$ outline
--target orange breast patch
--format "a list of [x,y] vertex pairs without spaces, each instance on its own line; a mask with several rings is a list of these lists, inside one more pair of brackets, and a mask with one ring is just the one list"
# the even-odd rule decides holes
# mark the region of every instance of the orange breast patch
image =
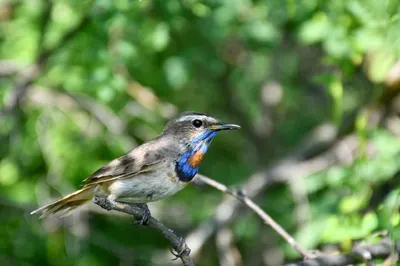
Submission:
[[199,151],[198,150],[195,154],[190,157],[188,161],[191,167],[196,168],[199,166],[203,158],[204,154]]

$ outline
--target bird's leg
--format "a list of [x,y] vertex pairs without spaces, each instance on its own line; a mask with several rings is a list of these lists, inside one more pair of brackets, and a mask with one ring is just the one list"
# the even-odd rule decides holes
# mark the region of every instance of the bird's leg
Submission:
[[93,202],[101,207],[106,210],[109,211],[113,209],[116,203],[115,202],[110,200],[106,198],[101,198],[97,196],[94,196],[93,198]]
[[143,215],[141,219],[137,220],[136,218],[134,221],[134,223],[142,226],[146,226],[148,224],[149,220],[151,217],[151,213],[147,205],[148,204],[141,203],[137,203],[132,205],[132,206],[136,207],[143,211]]

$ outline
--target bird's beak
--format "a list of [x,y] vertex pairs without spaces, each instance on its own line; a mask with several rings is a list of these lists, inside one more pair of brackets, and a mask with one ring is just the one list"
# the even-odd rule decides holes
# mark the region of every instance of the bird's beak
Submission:
[[235,124],[230,124],[224,123],[220,122],[222,123],[212,125],[207,128],[207,129],[216,130],[229,130],[238,129],[242,128],[240,126]]

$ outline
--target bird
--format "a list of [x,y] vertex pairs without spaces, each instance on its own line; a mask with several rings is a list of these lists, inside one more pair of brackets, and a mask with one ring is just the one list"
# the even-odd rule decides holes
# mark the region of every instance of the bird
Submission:
[[[220,131],[239,129],[240,125],[225,123],[205,113],[191,111],[187,111],[168,121],[160,135],[153,139],[144,143],[100,168],[85,179],[82,188],[55,202],[32,211],[31,214],[40,214],[40,218],[44,218],[52,214],[60,213],[64,216],[69,214],[78,207],[93,199],[103,199],[113,202],[129,204],[135,204],[145,211],[141,223],[145,223],[147,218],[151,215],[146,203],[157,201],[173,195],[188,185],[199,171],[199,167],[212,141]],[[99,204],[102,208],[108,208]]]

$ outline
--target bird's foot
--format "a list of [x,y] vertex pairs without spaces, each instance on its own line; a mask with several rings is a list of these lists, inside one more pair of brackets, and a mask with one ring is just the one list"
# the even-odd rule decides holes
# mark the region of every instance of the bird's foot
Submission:
[[108,211],[112,210],[114,207],[115,203],[112,201],[106,198],[101,198],[97,196],[94,196],[93,198],[93,202],[102,208]]
[[151,217],[151,213],[147,205],[147,204],[142,203],[138,203],[133,205],[134,206],[138,208],[143,211],[143,216],[139,219],[135,219],[135,216],[134,219],[134,223],[141,226],[147,226]]
[[176,260],[184,255],[189,255],[191,251],[189,247],[186,244],[183,238],[181,237],[180,236],[179,242],[177,248],[170,248],[170,252],[176,257],[172,260]]

